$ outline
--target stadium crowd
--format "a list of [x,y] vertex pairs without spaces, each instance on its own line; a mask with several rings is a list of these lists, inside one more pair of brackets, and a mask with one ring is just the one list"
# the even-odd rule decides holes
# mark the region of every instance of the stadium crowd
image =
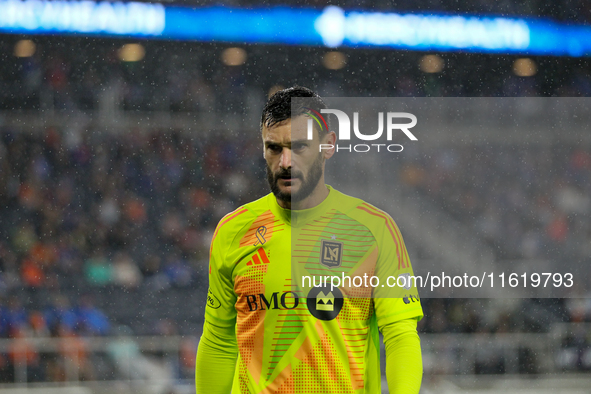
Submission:
[[591,242],[591,152],[587,146],[546,146],[533,144],[519,146],[490,146],[448,147],[424,154],[414,159],[406,158],[402,179],[408,184],[420,190],[463,223],[468,223],[477,230],[481,237],[490,242],[497,252],[497,258],[510,260],[525,259],[581,257],[589,255]]
[[[27,381],[66,381],[66,363],[75,362],[82,379],[93,379],[95,375],[92,366],[88,361],[88,353],[82,337],[107,335],[111,333],[111,323],[105,313],[95,307],[88,296],[82,297],[76,305],[72,306],[68,298],[56,293],[53,298],[46,301],[45,305],[37,309],[28,304],[23,304],[23,300],[15,293],[0,303],[0,338],[7,338],[11,340],[7,348],[0,352],[0,383],[8,383],[18,381],[16,375],[20,364],[27,370]],[[48,356],[41,353],[34,341],[35,338],[55,338],[59,340],[58,356]]]
[[[309,86],[316,86],[321,95],[330,96],[437,97],[485,96],[500,97],[539,96],[591,96],[590,64],[586,58],[562,59],[543,57],[533,58],[533,76],[519,76],[514,73],[514,57],[454,53],[439,54],[442,64],[440,71],[429,73],[421,70],[422,53],[342,49],[345,63],[342,68],[331,70],[322,65],[326,50],[321,48],[289,48],[274,52],[261,47],[245,47],[244,64],[235,66],[224,65],[222,48],[203,44],[171,43],[165,47],[144,41],[145,57],[141,61],[127,62],[118,59],[122,43],[74,38],[61,42],[35,37],[35,53],[28,57],[12,56],[16,40],[0,41],[0,109],[96,110],[108,105],[123,110],[188,112],[203,111],[224,114],[229,112],[244,113],[244,104],[252,94],[265,95],[274,84],[288,85],[297,82]],[[294,66],[285,70],[284,63]],[[361,68],[365,73],[354,73]]]
[[[218,220],[231,209],[268,192],[264,177],[264,164],[258,143],[249,138],[209,133],[198,140],[176,131],[147,133],[139,130],[117,135],[89,133],[74,139],[55,126],[32,134],[4,127],[0,129],[0,218],[10,226],[0,226],[0,293],[6,301],[0,309],[0,335],[15,338],[22,336],[67,336],[103,335],[112,333],[112,326],[124,323],[113,317],[119,300],[111,300],[109,309],[100,310],[92,305],[92,289],[113,288],[132,293],[143,289],[164,298],[176,296],[170,290],[184,289],[201,295],[207,266],[209,239]],[[489,157],[478,147],[447,149],[425,161],[406,160],[401,167],[400,179],[409,186],[417,188],[461,220],[474,226],[492,243],[502,258],[537,258],[547,243],[566,250],[582,243],[577,237],[584,228],[587,207],[564,203],[564,193],[588,194],[590,171],[589,148],[565,147],[554,155],[537,146],[528,146],[500,157]],[[543,332],[549,329],[547,322],[591,321],[591,309],[587,304],[575,306],[562,300],[523,300],[521,314],[501,314],[491,321],[483,313],[485,309],[469,300],[447,299],[424,299],[425,317],[421,323],[421,331],[430,333],[525,332]],[[165,322],[156,320],[149,332],[168,335],[177,332],[180,315]],[[43,291],[50,295],[47,301],[34,306],[25,304],[30,291]],[[503,176],[496,179],[483,178],[482,172],[492,167]],[[68,289],[82,295],[75,304],[61,293]],[[482,373],[503,372],[489,365],[482,367]],[[552,177],[540,176],[545,170],[543,163],[552,167]],[[201,309],[189,311],[192,319],[200,320]],[[565,352],[572,350],[571,342],[565,342]],[[526,201],[538,202],[532,211]],[[153,308],[140,302],[134,308]],[[40,376],[33,369],[29,377]],[[5,381],[14,377],[7,371]]]
[[205,141],[192,140],[173,132],[148,135],[133,133],[123,136],[86,136],[78,141],[68,141],[57,129],[49,128],[43,134],[33,135],[5,130],[1,133],[0,154],[0,184],[1,218],[12,225],[1,227],[0,256],[3,289],[10,288],[16,274],[22,286],[58,288],[76,283],[82,277],[87,283],[98,286],[111,284],[133,289],[143,283],[158,288],[188,286],[207,265],[210,232],[223,214],[245,201],[263,186],[263,177],[258,181],[251,179],[252,174],[261,173],[261,167],[257,166],[258,146],[251,149],[238,139],[226,140],[217,136]]
[[[94,290],[112,289],[133,294],[145,290],[165,299],[181,288],[203,296],[210,238],[217,222],[225,213],[268,192],[259,143],[239,131],[229,134],[212,130],[196,138],[175,130],[147,131],[138,126],[122,134],[106,134],[88,130],[79,134],[57,123],[31,132],[0,125],[0,277],[0,337],[39,336],[73,337],[113,334],[113,326],[123,323],[116,318],[117,299],[95,308],[91,295]],[[586,60],[536,59],[539,70],[535,77],[519,77],[512,72],[513,57],[444,54],[445,67],[441,73],[424,74],[417,65],[423,53],[345,52],[352,69],[366,69],[367,75],[351,75],[347,69],[329,71],[318,65],[324,50],[298,48],[270,55],[265,49],[247,48],[248,60],[244,66],[225,66],[220,63],[220,48],[202,47],[194,52],[175,42],[166,47],[145,42],[148,61],[127,63],[116,58],[119,43],[79,41],[76,54],[60,42],[39,39],[35,56],[24,58],[11,57],[11,40],[0,43],[0,108],[6,110],[76,111],[97,110],[109,100],[123,110],[188,112],[203,111],[223,114],[229,110],[240,113],[252,92],[264,97],[277,80],[287,85],[294,81],[317,88],[321,94],[336,96],[591,96],[591,81]],[[399,178],[474,229],[495,248],[498,259],[532,259],[558,256],[576,259],[589,254],[591,242],[590,212],[591,148],[584,146],[565,146],[552,150],[533,144],[505,149],[502,155],[492,155],[488,146],[449,147],[417,159],[403,156]],[[428,333],[537,332],[548,330],[549,322],[591,322],[591,305],[555,300],[523,300],[521,315],[501,314],[491,321],[484,316],[484,308],[467,300],[423,300],[425,316],[419,329]],[[589,347],[589,338],[579,332],[565,342],[565,368],[587,368],[582,355]],[[50,362],[36,372],[40,357],[31,352],[31,379],[61,380],[64,372]],[[522,7],[530,7],[533,2],[499,2],[491,12],[527,14]],[[0,354],[0,381],[12,381],[14,355]],[[173,317],[148,331],[159,334],[176,333],[182,316]],[[27,293],[49,294],[46,300],[31,306]],[[187,312],[200,323],[203,308]],[[500,372],[495,365],[483,365],[480,372]],[[418,9],[427,9],[433,1],[414,3]],[[283,65],[300,56],[287,71]],[[139,303],[136,308],[153,308]],[[578,356],[573,365],[573,348]]]
[[[124,135],[89,134],[72,142],[58,129],[50,127],[36,135],[5,129],[0,132],[0,216],[11,225],[0,228],[0,287],[6,295],[15,287],[58,289],[85,283],[95,286],[115,286],[132,290],[144,285],[155,290],[190,287],[206,272],[210,236],[218,220],[235,207],[266,193],[262,160],[256,140],[212,134],[205,138],[193,139],[179,132],[131,133]],[[568,147],[552,153],[540,147],[528,146],[500,155],[490,156],[480,147],[447,149],[418,161],[409,160],[402,166],[400,179],[410,186],[418,188],[464,222],[479,230],[480,234],[492,243],[501,259],[540,258],[548,247],[559,255],[584,253],[579,249],[589,237],[589,190],[591,171],[591,155],[585,147]]]

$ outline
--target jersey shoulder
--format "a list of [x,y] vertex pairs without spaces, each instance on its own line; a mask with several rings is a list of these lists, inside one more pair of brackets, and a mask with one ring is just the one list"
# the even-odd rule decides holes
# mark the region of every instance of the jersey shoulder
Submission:
[[386,212],[363,200],[355,197],[349,196],[341,192],[337,192],[337,200],[335,200],[338,205],[338,211],[356,220],[371,230],[374,234],[388,228],[388,226],[395,227],[397,226],[391,216]]
[[229,244],[244,227],[248,226],[260,216],[260,215],[269,210],[268,203],[268,195],[267,195],[256,200],[246,204],[227,214],[221,219],[216,227],[212,240],[212,244],[216,239],[221,240]]

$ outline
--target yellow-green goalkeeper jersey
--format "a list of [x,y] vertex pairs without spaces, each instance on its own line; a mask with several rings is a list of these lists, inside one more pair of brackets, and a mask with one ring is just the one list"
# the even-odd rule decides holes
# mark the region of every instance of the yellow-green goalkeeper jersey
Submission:
[[[416,287],[407,285],[401,280],[396,291],[386,285],[386,277],[412,276],[412,269],[400,231],[389,215],[369,204],[329,187],[329,195],[322,203],[312,209],[292,211],[281,208],[272,193],[240,208],[222,218],[215,231],[210,249],[209,288],[205,319],[216,326],[235,327],[239,353],[232,393],[327,393],[381,393],[378,327],[403,319],[421,318],[423,314]],[[375,287],[376,281],[358,286],[364,275],[378,277],[381,283]],[[338,277],[346,283],[331,288],[331,277]],[[321,278],[328,279],[327,286],[318,287]]]

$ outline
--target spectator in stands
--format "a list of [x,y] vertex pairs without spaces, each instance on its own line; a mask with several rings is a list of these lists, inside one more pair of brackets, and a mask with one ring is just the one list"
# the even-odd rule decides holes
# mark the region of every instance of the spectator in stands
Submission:
[[126,288],[136,288],[142,283],[142,275],[136,263],[131,258],[129,254],[124,252],[119,252],[114,256],[113,275],[113,283]]
[[37,337],[50,337],[50,331],[42,312],[34,310],[29,313],[29,324],[31,331],[32,336]]
[[50,330],[54,335],[58,333],[61,328],[72,331],[76,328],[77,322],[77,317],[68,299],[64,296],[56,295],[51,303],[45,308],[44,315],[45,319]]
[[77,324],[77,329],[81,334],[90,335],[107,335],[110,331],[110,323],[107,317],[104,313],[94,306],[89,296],[83,296],[80,301],[78,307],[76,308]]
[[81,381],[94,381],[96,374],[91,362],[89,362],[87,343],[74,332],[62,325],[59,330],[59,338],[61,339],[59,347],[59,352],[65,363],[66,371],[69,369],[75,371],[76,375],[70,377]]
[[20,335],[24,335],[24,331],[28,326],[28,318],[27,313],[22,304],[20,300],[17,296],[13,296],[9,298],[8,306],[6,309],[4,314],[6,321],[7,332],[8,336]]
[[86,261],[85,266],[86,279],[91,283],[97,285],[103,285],[110,284],[113,280],[113,269],[112,264],[107,257],[103,250],[99,248],[94,252],[93,256]]
[[182,258],[179,254],[175,253],[171,253],[167,259],[165,265],[164,270],[171,284],[178,287],[184,287],[190,285],[193,279],[191,270],[185,259]]
[[34,344],[30,339],[31,335],[27,331],[25,326],[13,329],[11,337],[15,339],[10,343],[8,356],[14,371],[14,377],[16,382],[18,382],[25,378],[21,373],[24,367],[26,371],[26,381],[31,382],[38,382],[44,380],[44,372],[41,366],[39,353]]

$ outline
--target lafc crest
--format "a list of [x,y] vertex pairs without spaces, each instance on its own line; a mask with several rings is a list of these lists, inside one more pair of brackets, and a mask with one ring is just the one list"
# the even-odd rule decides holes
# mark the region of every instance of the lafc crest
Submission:
[[342,261],[342,257],[343,243],[341,242],[322,240],[321,247],[320,263],[325,266],[330,268],[335,267],[341,266]]

